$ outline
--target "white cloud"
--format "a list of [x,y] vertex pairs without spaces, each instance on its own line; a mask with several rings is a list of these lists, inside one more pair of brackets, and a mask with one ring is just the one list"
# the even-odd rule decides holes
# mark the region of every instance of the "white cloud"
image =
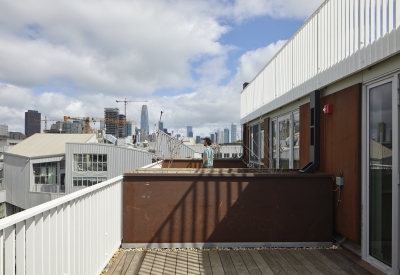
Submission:
[[[10,131],[24,131],[24,112],[29,109],[39,110],[44,118],[62,119],[64,115],[76,117],[93,116],[102,118],[104,107],[119,107],[122,113],[123,105],[114,101],[125,97],[137,100],[148,98],[150,125],[155,124],[159,117],[159,111],[164,111],[163,120],[166,128],[179,128],[180,133],[185,135],[187,125],[193,126],[195,135],[207,135],[211,132],[228,127],[233,122],[239,122],[241,85],[253,78],[285,42],[279,41],[263,48],[248,52],[240,57],[237,71],[227,85],[218,85],[222,80],[226,80],[231,74],[227,68],[227,61],[234,45],[222,45],[219,39],[233,27],[225,24],[234,21],[239,24],[247,19],[262,16],[305,19],[322,1],[305,0],[301,1],[246,0],[201,0],[197,1],[175,0],[130,1],[126,0],[106,1],[89,0],[85,1],[72,0],[64,1],[38,0],[34,2],[25,0],[15,1],[0,0],[0,113],[0,123],[8,123]],[[178,90],[190,87],[191,93],[162,97],[151,95],[155,90],[167,88]],[[139,123],[141,103],[129,103],[127,110],[128,117]],[[38,92],[37,87],[46,86],[46,92]],[[199,76],[198,80],[192,80],[191,71]],[[66,88],[48,83],[66,83]]]
[[272,58],[284,45],[286,42],[286,40],[280,40],[275,43],[272,43],[266,47],[257,49],[253,51],[249,51],[242,55],[239,60],[240,64],[237,74],[235,78],[243,83],[244,82],[250,82],[261,70]]

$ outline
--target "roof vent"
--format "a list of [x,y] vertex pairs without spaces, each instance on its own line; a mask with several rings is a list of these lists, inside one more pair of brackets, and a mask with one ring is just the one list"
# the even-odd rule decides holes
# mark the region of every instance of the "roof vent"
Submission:
[[243,85],[243,91],[249,83],[248,82],[244,82]]

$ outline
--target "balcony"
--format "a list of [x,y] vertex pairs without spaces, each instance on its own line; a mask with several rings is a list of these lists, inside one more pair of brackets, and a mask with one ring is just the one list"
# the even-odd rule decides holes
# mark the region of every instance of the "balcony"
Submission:
[[[0,274],[100,274],[120,246],[124,249],[110,269],[109,274],[148,274],[155,272],[162,273],[167,266],[180,274],[229,274],[235,270],[240,274],[268,274],[266,270],[291,272],[295,269],[302,274],[301,269],[314,267],[323,274],[330,270],[345,270],[342,264],[353,270],[366,273],[363,267],[349,263],[348,256],[332,250],[296,252],[287,250],[275,251],[270,247],[332,246],[332,175],[320,174],[306,175],[288,171],[272,174],[260,169],[226,168],[205,169],[193,168],[148,168],[139,169],[18,213],[0,221],[0,243],[4,244],[4,250],[0,248]],[[265,247],[260,250],[213,250],[217,247]],[[198,250],[176,251],[171,247],[183,247],[202,248]],[[148,247],[141,252],[127,249]],[[183,160],[174,164],[185,165]],[[332,262],[323,262],[327,257]],[[149,248],[163,249],[156,251]]]

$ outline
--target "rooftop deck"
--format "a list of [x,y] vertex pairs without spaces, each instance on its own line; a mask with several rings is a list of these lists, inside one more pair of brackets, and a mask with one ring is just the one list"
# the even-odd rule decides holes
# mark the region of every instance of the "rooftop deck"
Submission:
[[200,250],[154,251],[133,251],[125,250],[120,253],[108,271],[106,275],[161,274],[212,274],[216,275],[229,274],[266,274],[270,275],[277,274],[361,274],[365,275],[370,274],[374,274],[379,275],[384,274],[345,250],[341,249],[269,249],[267,250],[210,250],[212,251]]

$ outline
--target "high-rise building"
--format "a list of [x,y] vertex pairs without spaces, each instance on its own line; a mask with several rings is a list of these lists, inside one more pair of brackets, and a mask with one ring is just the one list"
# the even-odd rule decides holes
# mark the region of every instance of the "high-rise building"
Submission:
[[30,137],[32,135],[36,133],[40,133],[41,131],[41,113],[35,110],[27,110],[29,111],[25,112],[25,133],[26,137]]
[[137,125],[135,121],[131,120],[126,120],[126,133],[127,137],[131,136],[137,133],[135,131]]
[[215,144],[215,134],[210,134],[210,138],[213,144],[214,142]]
[[8,129],[8,125],[2,124],[0,124],[0,137],[8,137],[9,135]]
[[164,122],[160,121],[158,123],[158,129],[161,131],[163,131],[164,127],[163,129],[163,123]]
[[222,144],[224,140],[223,133],[223,131],[221,130],[217,130],[216,135],[216,139],[218,144]]
[[104,118],[106,121],[106,134],[108,134],[112,135],[117,138],[119,137],[119,130],[117,121],[119,121],[119,109],[117,108],[104,108]]
[[141,116],[141,130],[144,131],[144,134],[147,135],[149,134],[149,130],[148,115],[148,110],[147,105],[142,105]]
[[125,119],[125,115],[121,114],[119,114],[118,119],[118,136],[119,138],[123,138],[126,137],[126,130]]
[[196,142],[197,144],[201,143],[201,137],[200,136],[196,136]]
[[229,129],[224,129],[224,143],[229,143]]
[[187,126],[187,137],[193,137],[193,127],[191,126]]
[[231,142],[233,143],[237,141],[237,123],[232,123],[231,128]]

